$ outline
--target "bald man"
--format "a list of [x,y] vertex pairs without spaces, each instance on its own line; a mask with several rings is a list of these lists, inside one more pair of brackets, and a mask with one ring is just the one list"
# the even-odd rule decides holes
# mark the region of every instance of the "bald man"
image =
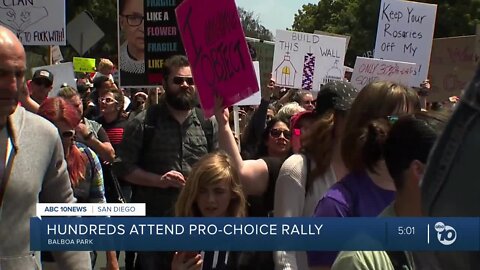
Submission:
[[[19,98],[19,91],[24,87],[26,64],[26,58],[24,48],[14,33],[0,25],[0,266],[0,270],[35,269],[41,269],[39,252],[30,252],[30,218],[36,215],[36,203],[40,202],[63,203],[75,203],[63,153],[62,144],[55,126],[43,118],[29,112],[17,105]],[[54,256],[58,264],[58,269],[91,269],[90,258],[88,252],[55,252]]]

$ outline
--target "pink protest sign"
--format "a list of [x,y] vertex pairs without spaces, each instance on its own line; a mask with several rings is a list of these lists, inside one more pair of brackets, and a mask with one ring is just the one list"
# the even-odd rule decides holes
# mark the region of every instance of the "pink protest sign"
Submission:
[[185,0],[175,10],[180,33],[183,41],[186,53],[191,65],[192,72],[199,95],[201,104],[206,116],[210,118],[213,114],[215,94],[222,96],[224,101],[224,106],[230,106],[250,96],[259,90],[258,84],[248,47],[234,0]]

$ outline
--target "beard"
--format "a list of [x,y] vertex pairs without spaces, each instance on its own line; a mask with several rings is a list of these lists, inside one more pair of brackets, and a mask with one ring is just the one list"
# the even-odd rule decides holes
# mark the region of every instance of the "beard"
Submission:
[[194,93],[195,92],[190,89],[186,90],[181,90],[177,93],[172,93],[171,91],[167,90],[165,92],[165,99],[168,104],[173,108],[176,110],[184,111],[192,109],[196,104],[196,97]]

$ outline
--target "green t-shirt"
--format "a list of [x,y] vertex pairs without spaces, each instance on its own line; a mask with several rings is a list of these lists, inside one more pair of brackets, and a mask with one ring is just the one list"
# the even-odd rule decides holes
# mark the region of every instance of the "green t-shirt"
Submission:
[[[388,255],[385,251],[342,251],[337,257],[331,269],[332,270],[395,270],[392,264]],[[409,269],[414,269],[411,254],[406,253],[409,264]]]

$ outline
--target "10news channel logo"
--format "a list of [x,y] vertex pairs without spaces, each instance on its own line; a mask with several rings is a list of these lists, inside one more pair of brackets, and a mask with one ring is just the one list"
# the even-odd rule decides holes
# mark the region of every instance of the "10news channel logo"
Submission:
[[[436,237],[439,242],[443,245],[447,246],[451,245],[455,242],[457,237],[457,233],[455,229],[451,226],[447,225],[442,222],[436,222],[434,226],[435,231],[437,232]],[[430,236],[427,237],[430,239]]]

